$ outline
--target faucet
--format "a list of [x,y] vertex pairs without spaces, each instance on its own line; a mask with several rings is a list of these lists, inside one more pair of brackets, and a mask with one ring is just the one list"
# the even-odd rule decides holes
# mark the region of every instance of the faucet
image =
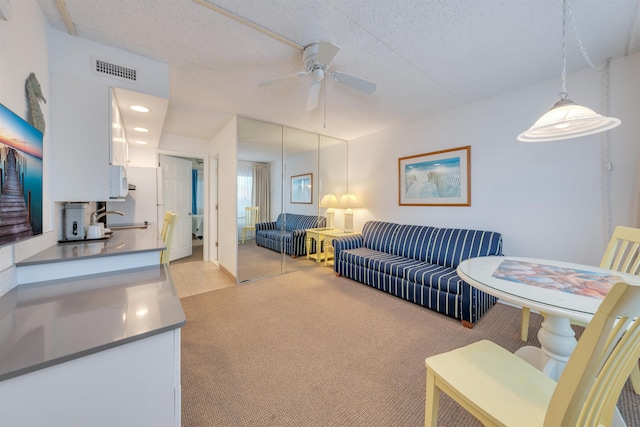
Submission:
[[95,211],[91,214],[91,219],[90,223],[91,225],[96,224],[99,219],[109,214],[117,214],[123,216],[125,215],[125,213],[120,211],[115,210],[113,211],[107,211],[100,213],[98,213],[106,209],[106,207],[101,208]]

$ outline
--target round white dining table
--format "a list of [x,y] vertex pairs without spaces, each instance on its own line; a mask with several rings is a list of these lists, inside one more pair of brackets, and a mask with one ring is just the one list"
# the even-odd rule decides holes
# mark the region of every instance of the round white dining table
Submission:
[[544,319],[538,332],[540,347],[526,346],[514,353],[557,381],[577,343],[570,321],[589,322],[597,310],[608,290],[617,282],[640,283],[640,277],[591,266],[550,260],[515,257],[488,256],[468,259],[460,263],[457,269],[458,275],[469,284],[483,291],[515,305],[527,307],[545,314]]

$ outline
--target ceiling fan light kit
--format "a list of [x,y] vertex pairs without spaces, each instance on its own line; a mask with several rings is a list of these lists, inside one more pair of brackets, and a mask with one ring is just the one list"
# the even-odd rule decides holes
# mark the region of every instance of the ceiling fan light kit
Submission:
[[[524,142],[544,142],[569,139],[603,132],[616,127],[622,123],[616,118],[603,116],[586,107],[578,105],[567,98],[566,85],[566,20],[569,9],[568,0],[563,0],[562,39],[562,91],[560,95],[561,99],[529,129],[519,135],[517,139]],[[574,24],[574,30],[584,58],[588,65],[594,68],[583,47]]]
[[304,48],[302,60],[305,68],[305,70],[275,78],[270,80],[260,82],[258,86],[263,87],[284,80],[291,78],[304,76],[311,73],[313,77],[309,90],[306,107],[307,111],[311,111],[317,108],[319,99],[320,92],[325,76],[329,76],[333,80],[360,91],[370,94],[376,90],[377,84],[339,71],[331,72],[326,71],[330,68],[333,59],[340,49],[337,45],[329,42],[320,42],[311,44]]

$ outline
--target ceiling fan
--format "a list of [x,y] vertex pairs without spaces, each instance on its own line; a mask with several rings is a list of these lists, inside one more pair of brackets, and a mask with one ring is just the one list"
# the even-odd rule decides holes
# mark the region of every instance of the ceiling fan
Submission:
[[295,77],[299,77],[312,74],[313,78],[309,90],[306,107],[307,111],[314,110],[318,104],[321,86],[325,77],[329,77],[333,80],[369,94],[373,93],[376,89],[376,84],[354,76],[337,71],[331,72],[327,70],[331,66],[331,62],[340,49],[337,45],[329,42],[319,42],[307,46],[303,51],[303,62],[305,69],[295,73],[289,74],[269,80],[260,82],[258,86],[263,87],[284,80]]

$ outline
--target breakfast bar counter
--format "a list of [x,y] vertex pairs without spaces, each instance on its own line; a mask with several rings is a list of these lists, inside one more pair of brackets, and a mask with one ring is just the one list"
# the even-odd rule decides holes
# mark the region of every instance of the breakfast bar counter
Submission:
[[158,252],[166,247],[154,223],[145,228],[116,229],[106,240],[86,241],[88,240],[69,241],[52,246],[28,258],[16,263],[17,267],[38,264],[68,261],[81,258],[91,258],[147,252]]
[[18,284],[22,284],[107,272],[156,265],[160,262],[160,252],[166,247],[154,223],[145,228],[116,229],[107,240],[91,241],[84,241],[59,243],[16,263]]
[[185,315],[167,269],[164,265],[148,267],[28,284],[16,287],[0,298],[0,322],[3,332],[0,336],[0,382],[11,378],[111,348],[182,327],[185,322]]
[[48,426],[89,425],[96,427],[120,425],[179,426],[181,418],[180,352],[181,346],[181,329],[186,320],[167,265],[160,264],[160,251],[166,247],[154,227],[118,230],[108,239],[101,242],[68,243],[55,245],[16,264],[19,285],[0,297],[0,426]]

